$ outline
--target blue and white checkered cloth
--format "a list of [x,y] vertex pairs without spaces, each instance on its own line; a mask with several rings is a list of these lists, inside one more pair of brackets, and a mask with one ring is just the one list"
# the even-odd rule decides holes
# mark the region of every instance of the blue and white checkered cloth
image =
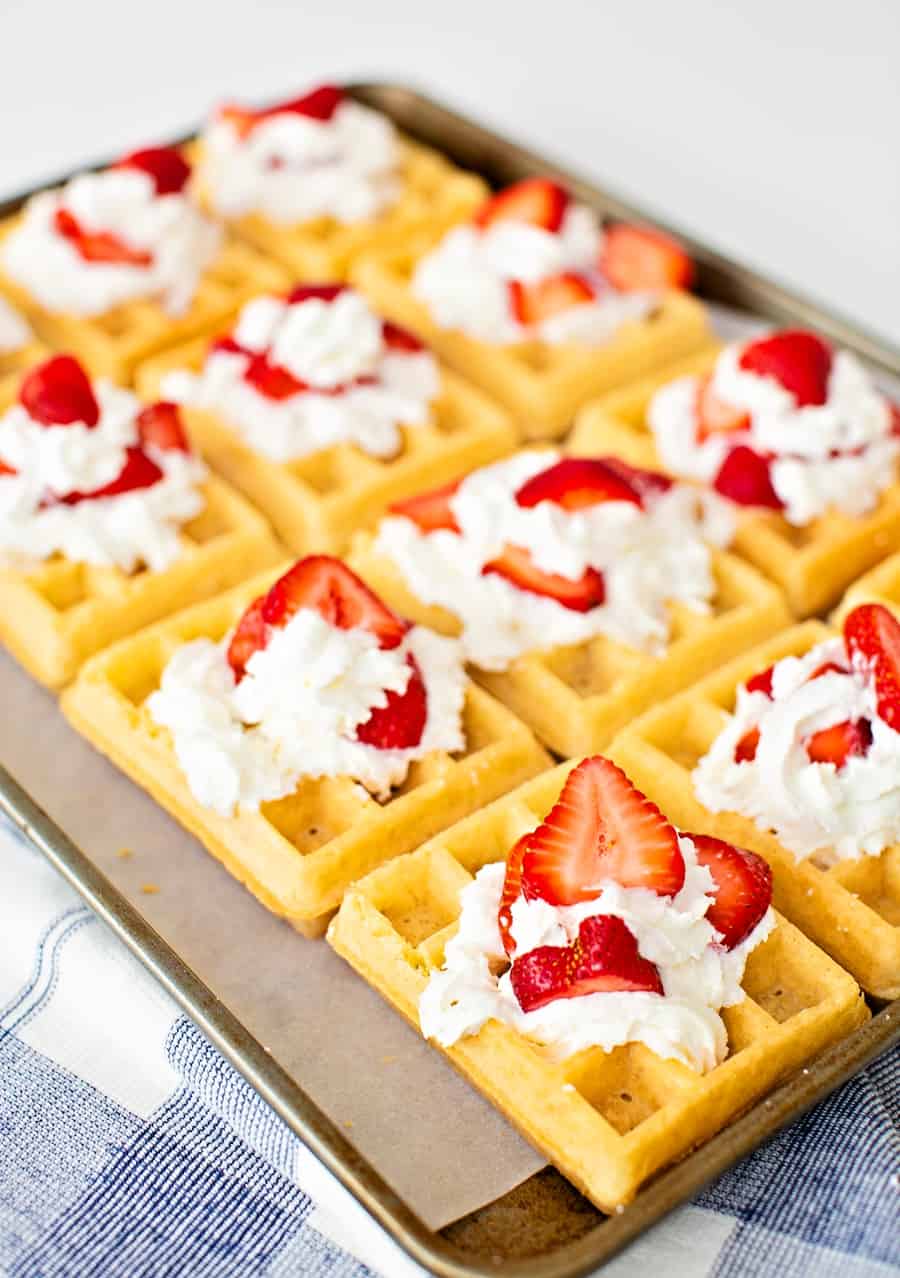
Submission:
[[[0,1273],[12,1278],[353,1278],[422,1275],[201,1035],[36,852],[0,822]],[[718,1182],[694,1203],[670,1216],[603,1271],[612,1278],[646,1270],[677,1278],[729,1275],[735,1278],[884,1278],[900,1269],[900,1052],[883,1059]]]

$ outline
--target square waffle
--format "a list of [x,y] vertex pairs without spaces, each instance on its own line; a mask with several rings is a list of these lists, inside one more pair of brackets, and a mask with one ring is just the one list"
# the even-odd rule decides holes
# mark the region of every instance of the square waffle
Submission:
[[262,903],[307,935],[319,935],[349,884],[389,858],[418,846],[438,831],[544,769],[549,761],[526,727],[479,688],[469,685],[463,714],[467,748],[461,756],[436,752],[412,764],[407,778],[386,803],[379,802],[348,777],[303,779],[294,794],[227,818],[197,803],[176,760],[168,731],[153,722],[144,701],[158,687],[164,666],[179,645],[202,636],[219,642],[253,600],[266,590],[283,570],[284,565],[207,602],[202,603],[113,646],[92,660],[62,698],[62,709],[76,728],[189,829]]
[[[780,916],[774,933],[750,955],[743,983],[748,999],[722,1012],[730,1043],[728,1059],[704,1076],[673,1060],[662,1060],[642,1044],[628,1044],[609,1053],[593,1047],[560,1062],[510,1027],[494,1021],[444,1051],[455,1067],[493,1102],[558,1169],[605,1212],[630,1200],[648,1177],[718,1131],[778,1082],[869,1015],[854,981]],[[554,803],[573,763],[547,772],[443,833],[414,853],[390,862],[351,887],[327,935],[332,946],[417,1028],[418,1002],[432,969],[442,964],[444,947],[455,931],[460,891],[484,864],[502,859],[519,836],[535,827]],[[649,787],[650,796],[660,801],[659,789]]]
[[[211,412],[184,406],[181,412],[194,445],[213,468],[247,496],[266,515],[286,545],[298,554],[341,551],[355,529],[372,525],[392,502],[445,482],[513,451],[516,443],[515,429],[506,414],[483,394],[443,369],[441,394],[432,406],[432,423],[403,429],[403,451],[395,458],[383,459],[371,456],[351,443],[341,443],[292,461],[274,462],[253,451],[227,423]],[[208,347],[208,337],[166,352],[140,367],[135,379],[141,397],[158,398],[163,377],[176,369],[200,370]]]
[[606,344],[598,346],[553,345],[536,341],[510,345],[493,345],[473,339],[458,330],[441,329],[411,292],[410,281],[416,262],[440,237],[433,233],[412,238],[406,244],[385,252],[365,255],[350,272],[353,281],[381,313],[419,335],[446,362],[511,410],[523,439],[543,439],[563,435],[578,408],[588,400],[630,382],[653,369],[663,367],[712,341],[703,304],[688,294],[674,291],[665,295],[656,313],[651,318],[626,324]]
[[845,614],[862,602],[879,602],[900,616],[900,552],[890,556],[851,585],[832,618],[835,624],[842,624]]
[[[577,645],[524,653],[504,672],[488,672],[472,666],[473,678],[526,722],[548,747],[565,758],[602,750],[622,727],[650,706],[693,683],[709,671],[783,627],[789,619],[782,595],[749,565],[726,553],[713,551],[713,568],[717,589],[710,614],[698,613],[679,603],[670,604],[671,638],[664,656],[656,657],[602,635]],[[374,549],[372,534],[357,534],[348,561],[394,609],[445,634],[459,635],[460,624],[448,610],[422,605],[410,591],[394,562]]]
[[774,904],[856,978],[868,992],[884,998],[900,997],[900,845],[885,850],[880,856],[841,861],[829,869],[820,868],[809,859],[798,861],[773,835],[745,816],[729,812],[712,813],[695,798],[690,773],[720,732],[734,706],[737,686],[774,662],[790,655],[799,656],[834,633],[820,622],[811,621],[788,630],[741,657],[684,693],[642,716],[614,741],[609,753],[640,789],[649,787],[659,805],[680,828],[711,834],[762,854],[774,870]]
[[[900,482],[885,491],[878,506],[869,515],[854,517],[831,511],[803,527],[792,526],[776,511],[748,510],[738,513],[736,537],[731,547],[781,586],[795,615],[802,618],[822,611],[835,604],[848,584],[900,544]],[[649,403],[657,389],[677,377],[704,374],[712,370],[718,350],[709,350],[586,407],[579,413],[570,441],[571,450],[583,455],[615,454],[637,465],[662,468],[646,418]]]

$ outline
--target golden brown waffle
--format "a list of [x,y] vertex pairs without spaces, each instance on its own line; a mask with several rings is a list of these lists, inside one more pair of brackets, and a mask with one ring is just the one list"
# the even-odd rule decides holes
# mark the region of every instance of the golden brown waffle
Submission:
[[0,412],[4,412],[8,405],[15,398],[22,375],[33,365],[48,357],[50,351],[36,339],[17,349],[4,352],[0,350]]
[[410,290],[410,279],[417,260],[441,238],[433,233],[410,239],[405,245],[379,253],[366,254],[350,271],[350,277],[379,312],[419,335],[446,362],[511,410],[523,439],[541,439],[559,436],[568,428],[577,409],[588,400],[630,382],[651,370],[662,368],[712,341],[703,304],[686,292],[667,293],[652,318],[626,324],[609,342],[601,346],[553,345],[537,342],[498,346],[476,340],[459,331],[440,328]]
[[[355,529],[372,526],[392,502],[445,482],[513,451],[517,435],[506,413],[475,388],[443,369],[441,394],[432,406],[432,421],[427,425],[403,428],[403,448],[395,458],[379,459],[346,442],[289,462],[273,462],[254,452],[224,420],[209,412],[185,406],[182,412],[193,443],[213,468],[247,496],[266,515],[286,545],[298,554],[341,551]],[[163,377],[176,369],[200,370],[208,347],[207,337],[177,348],[149,361],[137,371],[136,384],[142,397],[158,398]]]
[[[154,300],[140,300],[120,305],[100,316],[80,316],[44,309],[19,283],[0,270],[0,291],[28,318],[40,338],[51,347],[75,354],[95,376],[104,375],[127,384],[137,364],[161,349],[215,329],[229,313],[259,291],[283,291],[291,282],[283,267],[266,259],[248,245],[226,240],[219,255],[201,278],[188,312],[173,318]],[[15,217],[0,223],[0,244],[14,230],[19,218]]]
[[308,935],[319,935],[349,884],[391,856],[411,850],[440,830],[545,768],[549,761],[525,725],[476,686],[469,686],[463,715],[467,747],[461,756],[436,752],[412,764],[407,779],[384,804],[371,797],[350,778],[304,779],[292,795],[231,817],[222,817],[194,800],[176,759],[168,731],[156,725],[143,703],[158,686],[164,666],[180,644],[202,636],[218,642],[239,619],[248,603],[265,591],[284,569],[284,565],[208,602],[203,603],[119,643],[90,661],[62,698],[62,709],[75,727],[192,832],[262,903]]
[[[426,227],[443,230],[466,218],[488,197],[488,185],[477,175],[456,168],[439,152],[403,139],[400,144],[401,191],[398,200],[374,220],[348,224],[325,217],[293,225],[282,225],[259,214],[248,214],[229,222],[233,232],[263,253],[287,267],[297,281],[339,281],[347,278],[349,268],[361,254],[404,243],[408,236]],[[203,146],[200,140],[187,148],[194,164],[202,166]]]
[[774,904],[853,975],[867,991],[884,998],[900,997],[900,846],[890,847],[878,857],[844,860],[825,870],[808,859],[798,861],[773,835],[738,813],[708,811],[695,796],[690,773],[718,736],[734,706],[737,686],[786,655],[801,655],[835,632],[813,620],[788,630],[747,653],[687,692],[642,716],[615,740],[608,752],[639,787],[648,790],[674,823],[682,828],[710,834],[761,853],[774,869]]
[[852,584],[833,615],[834,624],[838,625],[842,623],[847,612],[857,605],[864,602],[880,602],[900,617],[900,552],[892,555]]
[[[731,1046],[727,1060],[704,1076],[677,1062],[659,1058],[642,1044],[630,1044],[609,1053],[594,1047],[560,1062],[509,1027],[494,1021],[445,1051],[454,1066],[493,1101],[541,1152],[604,1212],[630,1200],[648,1177],[715,1133],[781,1080],[869,1016],[854,980],[781,917],[774,932],[749,958],[743,984],[748,999],[722,1012]],[[350,888],[327,936],[333,947],[416,1027],[418,1002],[431,970],[442,965],[444,946],[455,931],[460,891],[484,864],[502,859],[521,834],[534,828],[554,803],[572,763],[546,773],[444,832],[419,850],[384,866]],[[654,801],[664,801],[659,787],[646,786]]]
[[[733,549],[782,587],[797,618],[820,612],[835,604],[848,584],[900,544],[900,483],[888,489],[873,512],[860,518],[831,511],[803,527],[794,527],[775,511],[748,510],[739,513]],[[649,402],[660,387],[679,376],[704,374],[712,370],[717,351],[702,352],[674,367],[585,407],[578,416],[569,442],[571,451],[584,455],[614,454],[644,467],[662,468],[646,418]]]
[[[695,682],[707,672],[786,625],[789,617],[781,592],[763,579],[751,566],[724,552],[712,551],[717,592],[710,614],[697,613],[679,603],[670,604],[671,638],[665,655],[657,658],[604,636],[576,645],[526,653],[515,660],[505,672],[488,672],[473,666],[473,678],[522,718],[554,752],[565,757],[601,751],[621,728],[642,711]],[[460,623],[445,609],[423,605],[410,591],[394,561],[374,550],[372,534],[358,534],[353,540],[349,562],[394,609],[445,634],[459,635]]]

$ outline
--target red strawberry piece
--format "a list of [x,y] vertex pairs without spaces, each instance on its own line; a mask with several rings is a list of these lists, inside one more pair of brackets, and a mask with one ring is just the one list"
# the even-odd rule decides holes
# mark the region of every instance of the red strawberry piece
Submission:
[[99,407],[88,377],[77,360],[67,355],[59,355],[51,358],[32,369],[24,378],[19,389],[19,400],[33,420],[47,427],[82,423],[91,429],[99,422]]
[[743,444],[730,451],[724,460],[714,481],[714,487],[720,494],[741,505],[759,506],[771,509],[782,509],[783,504],[772,486],[770,460]]
[[573,998],[595,993],[622,991],[664,994],[660,973],[654,964],[640,955],[636,939],[622,919],[601,915],[582,920],[577,938],[567,947],[541,946],[515,960],[510,971],[510,982],[522,1010],[530,1013],[559,998]]
[[668,476],[659,472],[634,466],[617,457],[608,456],[600,459],[608,469],[631,487],[641,500],[642,506],[647,500],[660,496],[672,488],[674,481]]
[[335,86],[324,85],[303,96],[263,109],[255,110],[229,104],[222,107],[219,112],[220,117],[230,122],[240,137],[246,137],[261,122],[278,114],[298,114],[321,121],[330,120],[343,99],[343,92]]
[[390,349],[411,353],[417,353],[426,349],[424,343],[414,334],[408,330],[385,319],[382,326],[382,334],[385,345]]
[[122,495],[129,492],[151,487],[163,478],[163,471],[140,447],[131,447],[126,450],[126,461],[118,477],[106,485],[90,492],[73,492],[61,498],[61,502],[71,506],[86,501]]
[[551,598],[562,606],[574,611],[585,612],[603,603],[605,598],[605,585],[602,573],[590,567],[575,581],[561,575],[543,572],[534,563],[529,550],[507,544],[500,557],[484,565],[481,571],[483,575],[500,575],[521,590]]
[[459,533],[459,527],[450,505],[450,500],[458,490],[462,480],[457,480],[414,497],[392,503],[389,507],[390,513],[410,519],[424,532],[428,533],[442,529]]
[[523,857],[531,834],[525,834],[514,844],[507,857],[503,889],[498,914],[498,924],[504,948],[507,954],[511,954],[515,947],[510,930],[512,924],[511,909],[521,890],[522,868]]
[[267,640],[266,624],[263,617],[263,610],[266,596],[261,596],[252,602],[242,616],[232,636],[227,653],[227,659],[238,682],[243,677],[247,663],[253,654],[266,646]]
[[210,343],[208,349],[209,353],[213,353],[219,351],[234,354],[240,354],[250,356],[251,353],[239,344],[232,335],[228,334],[214,338]]
[[889,407],[891,418],[891,423],[890,427],[892,435],[900,435],[900,405],[889,401]]
[[565,272],[531,283],[527,283],[517,280],[508,281],[508,286],[511,308],[516,319],[524,325],[535,325],[575,306],[593,301],[595,291],[584,277],[574,272]]
[[557,231],[561,225],[569,200],[568,194],[562,186],[548,179],[530,178],[514,184],[502,190],[485,202],[474,216],[474,223],[484,229],[502,221],[511,220],[533,225],[551,232]]
[[642,227],[621,223],[605,228],[600,258],[600,269],[612,285],[621,292],[676,288],[687,289],[692,285],[694,278],[694,267],[690,258],[675,240],[661,232]]
[[612,501],[622,501],[640,505],[640,497],[635,488],[617,468],[609,465],[607,459],[564,458],[527,480],[515,494],[516,503],[522,508],[531,508],[543,501],[550,501],[566,510],[573,511]]
[[767,697],[771,698],[772,694],[772,685],[774,666],[770,666],[754,675],[747,681],[745,687],[748,692],[763,692]]
[[832,362],[832,348],[814,333],[803,330],[784,330],[746,345],[739,359],[740,367],[761,376],[773,378],[794,396],[799,407],[821,405],[827,400],[829,378]]
[[0,459],[0,477],[14,475],[18,473],[15,469]]
[[179,407],[174,403],[162,401],[146,406],[136,419],[139,439],[142,446],[152,445],[162,450],[189,452],[190,447],[187,435],[181,419]]
[[762,919],[771,903],[772,893],[772,870],[763,858],[751,851],[737,847],[711,836],[692,834],[698,862],[709,870],[715,884],[715,897],[705,917],[722,935],[722,945],[729,951],[746,938]]
[[751,728],[739,741],[735,749],[735,762],[739,763],[748,762],[754,762],[760,736],[759,728]]
[[331,302],[348,289],[344,284],[327,283],[329,284],[301,284],[294,287],[287,295],[287,304],[297,304],[311,300],[319,300],[325,302]]
[[596,756],[583,760],[569,775],[558,800],[544,822],[530,835],[522,866],[522,889],[527,899],[540,898],[557,905],[568,905],[597,897],[601,882],[609,879],[626,887],[644,887],[661,895],[673,895],[683,887],[685,869],[675,830],[652,801],[639,792],[624,773],[607,758]]
[[829,661],[818,667],[809,677],[808,681],[812,681],[819,678],[828,673],[833,672],[843,674],[848,674],[847,669],[840,666],[834,662]]
[[358,741],[380,749],[408,749],[417,746],[421,741],[427,719],[427,693],[420,669],[414,657],[409,653],[407,662],[411,669],[410,679],[405,690],[401,693],[388,690],[386,706],[372,710],[369,719],[357,727],[356,737]]
[[863,604],[852,610],[845,619],[843,626],[844,637],[851,657],[861,658],[873,668],[879,717],[895,730],[900,732],[900,623],[887,608],[879,604]]
[[745,410],[735,407],[718,396],[714,391],[712,376],[708,375],[698,380],[696,400],[697,439],[700,444],[711,435],[719,433],[731,433],[748,429],[751,423],[750,414]]
[[80,256],[86,261],[97,263],[115,264],[145,267],[153,263],[152,252],[131,247],[113,233],[102,231],[87,232],[67,209],[58,208],[54,217],[54,225],[58,234],[73,244]]
[[859,720],[854,722],[845,721],[810,735],[803,743],[810,761],[820,763],[833,763],[839,770],[850,756],[863,756],[867,753],[872,740],[871,725],[868,720]]
[[317,555],[302,559],[273,585],[265,599],[262,616],[268,625],[284,626],[301,607],[314,608],[330,624],[342,629],[364,628],[375,635],[382,649],[391,649],[400,644],[408,628],[407,623],[397,616],[342,562],[329,556]]
[[269,399],[279,401],[287,399],[307,389],[307,384],[297,379],[285,368],[270,363],[265,353],[253,354],[243,374],[243,380],[253,387],[257,393]]
[[154,147],[137,150],[123,157],[115,167],[120,168],[133,168],[148,174],[153,180],[157,196],[162,196],[181,192],[191,175],[191,168],[180,152],[175,147]]

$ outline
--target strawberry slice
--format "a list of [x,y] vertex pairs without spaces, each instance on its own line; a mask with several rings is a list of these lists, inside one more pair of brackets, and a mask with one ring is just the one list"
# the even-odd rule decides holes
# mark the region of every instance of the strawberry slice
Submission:
[[879,604],[862,604],[851,611],[844,620],[843,633],[851,658],[861,659],[873,669],[879,717],[895,730],[900,732],[900,624],[890,610]]
[[426,349],[425,344],[414,334],[408,330],[385,319],[382,325],[382,336],[385,346],[393,350],[411,353],[418,353]]
[[34,367],[24,378],[19,389],[19,401],[34,421],[49,427],[79,423],[91,428],[96,427],[100,417],[99,407],[88,377],[77,360],[67,355],[57,355]]
[[175,147],[153,147],[136,150],[123,157],[114,167],[119,168],[132,168],[148,174],[153,180],[157,196],[161,196],[178,193],[182,191],[191,175],[191,168],[180,152]]
[[516,503],[522,508],[533,508],[543,501],[550,501],[566,510],[573,511],[610,501],[629,502],[640,506],[640,496],[628,479],[616,468],[608,464],[608,459],[564,458],[527,480],[515,494]]
[[381,648],[390,649],[399,646],[408,628],[407,623],[390,611],[372,591],[342,562],[329,556],[317,555],[302,559],[273,585],[266,598],[263,610],[264,621],[269,625],[284,626],[300,608],[315,608],[328,623],[342,629],[364,628],[375,635]]
[[563,272],[530,284],[517,280],[509,280],[508,285],[510,304],[514,316],[522,324],[527,326],[536,325],[564,311],[593,300],[595,291],[584,277],[574,272]]
[[611,225],[605,229],[600,257],[600,269],[615,289],[624,292],[675,288],[686,289],[692,285],[695,272],[691,259],[675,240],[661,232],[644,227],[621,223]]
[[208,348],[208,353],[222,352],[227,353],[244,355],[251,358],[252,353],[238,343],[230,333],[213,338],[210,342]]
[[71,506],[87,501],[122,495],[129,492],[151,487],[164,477],[161,469],[140,447],[131,447],[126,450],[126,458],[124,466],[117,478],[100,488],[87,492],[72,492],[59,499],[64,504]]
[[640,499],[642,505],[646,504],[647,500],[653,499],[669,491],[674,485],[673,479],[659,472],[634,466],[617,457],[607,456],[601,459],[606,468],[631,487]]
[[833,763],[839,770],[850,756],[863,756],[867,753],[872,741],[872,729],[868,720],[863,719],[854,722],[845,721],[812,734],[803,743],[810,761],[818,763]]
[[640,955],[636,939],[622,919],[615,916],[601,915],[582,920],[576,940],[566,947],[541,946],[515,960],[510,971],[510,982],[522,1010],[530,1013],[559,998],[574,998],[589,994],[615,991],[646,992],[662,995],[664,991],[659,972],[654,964]]
[[745,687],[748,692],[762,692],[771,699],[772,695],[772,686],[774,667],[775,666],[771,665],[762,671],[752,676],[746,683]]
[[889,401],[888,405],[890,413],[890,430],[893,435],[900,435],[900,405]]
[[330,303],[347,290],[347,285],[332,283],[325,284],[298,284],[286,295],[288,304],[297,304],[311,300],[319,300]]
[[771,903],[772,893],[772,870],[763,858],[751,851],[736,847],[722,840],[706,835],[693,834],[689,836],[694,844],[698,862],[709,870],[715,884],[715,898],[707,911],[706,918],[722,935],[722,946],[730,951],[751,933],[764,916]]
[[171,402],[162,401],[146,406],[135,420],[140,442],[143,447],[150,445],[165,451],[190,452],[190,447],[187,435],[181,419],[178,405]]
[[773,378],[794,396],[798,407],[821,405],[827,401],[829,377],[832,363],[832,348],[816,334],[805,330],[784,330],[745,345],[739,360],[740,367],[761,376]]
[[644,887],[661,895],[673,895],[683,887],[685,869],[675,830],[654,804],[636,789],[623,771],[605,757],[597,756],[583,760],[569,775],[558,800],[544,822],[529,837],[522,868],[522,889],[527,899],[540,898],[557,905],[569,905],[596,897],[603,880],[612,880],[626,887]]
[[784,507],[772,484],[770,460],[743,444],[730,451],[722,463],[713,485],[720,494],[741,505],[757,506],[779,510]]
[[294,377],[287,369],[269,362],[268,356],[263,352],[251,356],[242,376],[244,381],[250,385],[260,395],[275,401],[282,401],[308,389],[307,384]]
[[10,466],[0,459],[0,479],[4,476],[12,476],[18,473],[15,468]]
[[410,652],[406,659],[412,671],[406,689],[401,693],[388,690],[386,706],[372,710],[369,719],[357,727],[356,740],[380,749],[408,749],[417,746],[421,741],[427,719],[427,693],[418,663]]
[[739,741],[735,749],[735,763],[753,762],[756,756],[760,735],[759,728],[751,728]]
[[54,226],[57,233],[71,243],[83,259],[89,262],[147,267],[153,263],[153,255],[149,251],[133,248],[112,232],[100,231],[89,232],[83,229],[75,217],[66,209],[58,208],[54,216]]
[[266,108],[256,110],[228,104],[220,108],[219,117],[229,122],[241,138],[247,137],[257,125],[277,114],[298,114],[323,122],[331,119],[343,99],[343,90],[331,85],[324,85],[300,97]]
[[506,545],[500,557],[489,562],[482,567],[481,574],[485,576],[495,574],[505,578],[520,590],[551,598],[565,608],[579,612],[586,612],[602,604],[605,599],[605,583],[602,573],[590,567],[575,581],[561,575],[544,572],[537,568],[528,550],[516,546]]
[[511,909],[521,890],[522,868],[523,859],[531,833],[523,836],[514,844],[507,857],[503,889],[498,914],[498,924],[504,948],[507,954],[511,955],[515,946],[510,930],[512,924]]
[[732,433],[748,429],[751,423],[751,417],[748,411],[735,407],[720,397],[714,392],[712,375],[708,375],[698,380],[696,399],[697,441],[702,443],[713,434]]
[[525,223],[553,232],[560,228],[569,202],[569,195],[562,186],[548,179],[530,178],[508,186],[486,201],[476,213],[473,220],[478,227],[487,228],[501,221],[510,220]]
[[818,667],[808,678],[808,682],[819,678],[828,673],[833,672],[843,674],[847,674],[848,670],[833,662],[829,661]]
[[459,479],[440,487],[416,496],[392,503],[388,508],[390,513],[410,519],[424,532],[428,533],[442,529],[460,533],[459,527],[450,505],[450,500],[458,490],[463,480]]
[[266,646],[267,640],[266,624],[263,617],[263,612],[266,596],[260,596],[250,604],[242,616],[232,636],[227,652],[227,659],[238,682],[244,675],[247,663],[252,655]]

